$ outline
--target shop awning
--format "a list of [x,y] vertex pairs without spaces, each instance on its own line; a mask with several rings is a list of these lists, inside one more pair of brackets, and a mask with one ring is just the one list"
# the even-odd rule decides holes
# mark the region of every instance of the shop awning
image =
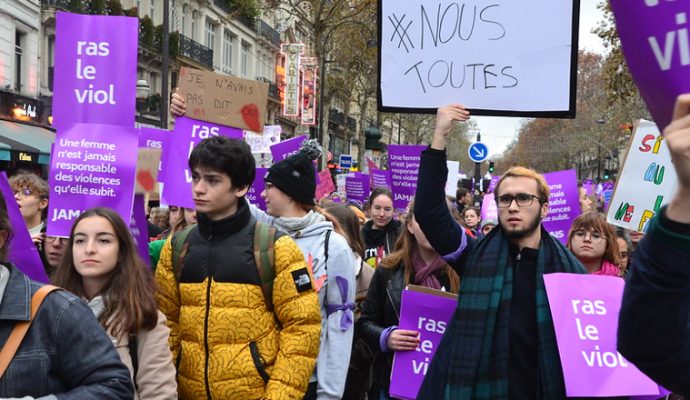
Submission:
[[4,120],[0,120],[0,160],[7,161],[26,161],[41,164],[49,164],[49,159],[51,147],[55,140],[55,133],[48,129],[36,126],[9,121]]

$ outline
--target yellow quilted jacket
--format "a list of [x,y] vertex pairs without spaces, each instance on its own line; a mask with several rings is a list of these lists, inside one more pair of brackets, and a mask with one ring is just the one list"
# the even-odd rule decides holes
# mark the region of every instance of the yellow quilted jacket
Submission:
[[[202,215],[197,229],[192,230],[188,237],[189,249],[185,257],[179,283],[173,273],[171,239],[164,245],[156,272],[159,307],[166,316],[170,330],[170,344],[174,359],[178,364],[178,390],[181,399],[302,399],[314,368],[319,347],[320,325],[320,313],[317,295],[313,288],[313,278],[296,243],[289,236],[279,236],[275,242],[275,277],[273,289],[274,313],[267,310],[253,259],[252,249],[254,224],[253,218],[242,230],[225,237],[219,234],[219,228],[203,229],[204,220]],[[242,282],[248,279],[257,281],[252,283]]]

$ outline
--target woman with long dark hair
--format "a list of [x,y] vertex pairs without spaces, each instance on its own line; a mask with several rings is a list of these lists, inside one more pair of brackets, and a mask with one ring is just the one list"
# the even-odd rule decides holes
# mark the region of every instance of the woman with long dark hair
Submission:
[[397,239],[402,229],[400,221],[393,219],[394,215],[393,196],[390,190],[382,188],[375,188],[372,192],[369,199],[371,219],[366,223],[362,229],[363,238],[365,243],[365,249],[364,260],[373,267],[377,266],[383,258],[392,252]]
[[122,361],[129,369],[136,388],[135,399],[177,399],[176,375],[168,342],[169,331],[164,315],[158,311],[155,296],[155,290],[152,273],[139,256],[133,239],[126,224],[118,214],[108,208],[93,208],[82,213],[74,222],[65,254],[56,275],[55,283],[85,300],[102,326],[111,338]]

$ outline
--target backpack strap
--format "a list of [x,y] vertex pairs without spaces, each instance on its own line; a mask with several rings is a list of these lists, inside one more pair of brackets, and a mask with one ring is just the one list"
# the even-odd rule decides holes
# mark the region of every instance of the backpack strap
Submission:
[[12,330],[10,335],[0,351],[0,376],[1,378],[11,362],[30,327],[33,320],[46,296],[50,293],[61,288],[50,285],[44,285],[32,296],[31,303],[31,307],[30,320],[18,322]]
[[179,284],[184,263],[184,259],[188,251],[189,245],[187,241],[188,235],[196,226],[196,224],[192,224],[187,226],[181,231],[174,234],[171,240],[172,252],[172,260],[173,272],[176,280]]
[[329,240],[332,230],[328,230],[325,237],[324,244],[324,266],[327,272],[327,263],[329,254],[328,252],[329,244]]
[[133,333],[130,333],[128,339],[128,346],[129,354],[131,359],[133,376],[133,381],[135,389],[138,392],[137,376],[139,364],[138,355],[138,342],[137,335]]
[[257,222],[255,227],[254,236],[254,255],[256,267],[258,272],[265,301],[266,307],[269,311],[273,312],[273,302],[272,298],[273,288],[273,282],[275,278],[275,268],[274,241],[276,232],[276,228],[259,222]]

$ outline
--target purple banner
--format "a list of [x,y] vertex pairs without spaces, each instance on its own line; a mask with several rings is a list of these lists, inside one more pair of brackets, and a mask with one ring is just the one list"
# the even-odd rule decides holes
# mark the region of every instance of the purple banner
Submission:
[[58,12],[56,22],[53,112],[54,126],[60,128],[69,123],[96,123],[132,127],[134,123],[136,92],[137,64],[138,19],[133,17],[87,15]]
[[483,221],[492,220],[498,222],[498,211],[495,199],[493,193],[487,193],[483,198],[481,209],[481,220]]
[[420,343],[415,351],[397,351],[394,356],[389,392],[392,397],[404,399],[416,399],[420,387],[432,359],[456,307],[457,301],[455,297],[444,292],[425,288],[404,290],[402,294],[399,327],[401,329],[417,331],[420,336]]
[[51,157],[49,182],[50,194],[47,235],[68,237],[70,233],[72,222],[85,210],[95,207],[107,207],[113,209],[126,221],[130,220],[134,193],[135,174],[137,159],[138,130],[134,128],[110,125],[92,124],[63,125],[57,132],[55,143]]
[[273,157],[273,162],[276,163],[283,160],[288,157],[295,154],[299,151],[301,144],[307,139],[307,135],[302,135],[270,146],[270,150]]
[[428,146],[420,145],[388,145],[388,169],[390,170],[392,181],[392,190],[394,197],[393,202],[394,208],[399,210],[405,209],[410,201],[414,196],[416,190],[420,157],[421,153]]
[[49,283],[49,279],[42,264],[38,250],[32,240],[18,206],[12,189],[10,185],[5,170],[0,173],[0,191],[5,200],[9,219],[13,232],[12,240],[8,244],[8,252],[7,261],[11,262],[20,270],[31,279],[40,282]]
[[369,175],[357,172],[356,171],[353,175],[346,178],[346,196],[348,200],[356,204],[361,208],[368,198],[370,193],[370,180]]
[[129,226],[129,230],[133,237],[138,249],[139,255],[146,264],[150,266],[151,261],[149,253],[148,227],[145,210],[144,198],[144,194],[137,194],[134,198],[132,213]]
[[687,1],[668,1],[650,0],[642,1],[612,0],[611,5],[615,16],[617,30],[628,67],[650,112],[659,128],[663,130],[671,121],[676,97],[680,94],[690,92],[690,80],[688,80],[688,67],[690,60],[686,28],[687,15],[690,10]]
[[158,178],[164,185],[162,199],[165,203],[187,208],[195,208],[193,200],[191,187],[192,177],[188,165],[189,156],[196,145],[204,139],[214,136],[222,136],[242,140],[244,132],[240,129],[224,126],[185,117],[178,117],[170,141],[168,154],[162,167],[165,172],[164,180]]
[[544,279],[555,330],[566,387],[566,395],[570,397],[588,397],[650,395],[659,394],[659,387],[617,352],[617,326],[625,280],[616,277],[557,273],[544,275]]
[[392,189],[392,183],[390,170],[370,169],[371,183],[371,187],[374,188],[380,187],[390,190]]
[[550,191],[548,215],[543,220],[543,224],[546,230],[555,238],[566,244],[569,230],[575,218],[580,214],[579,197],[577,182],[576,170],[569,170],[547,173],[543,175],[549,186]]
[[265,188],[264,178],[269,168],[256,167],[256,176],[253,183],[245,196],[248,202],[255,205],[262,210],[266,211],[266,206],[265,201],[261,195]]

